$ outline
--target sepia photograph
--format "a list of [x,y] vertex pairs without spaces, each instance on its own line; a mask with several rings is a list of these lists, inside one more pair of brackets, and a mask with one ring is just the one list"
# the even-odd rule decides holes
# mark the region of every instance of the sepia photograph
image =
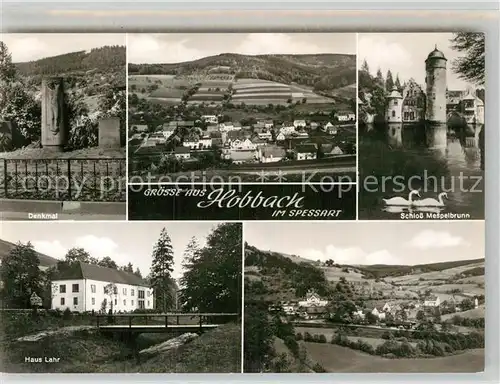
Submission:
[[130,182],[139,183],[149,180],[158,182],[199,181],[216,177],[230,182],[300,182],[306,178],[318,181],[323,176],[355,182],[356,166],[356,33],[210,33],[174,34],[128,34],[128,92],[129,108],[128,145]]
[[253,373],[383,373],[424,373],[483,372],[485,362],[485,225],[483,221],[462,222],[412,221],[402,225],[397,221],[375,222],[340,223],[271,223],[245,223],[244,232],[245,249],[244,264],[244,372]]
[[242,224],[218,222],[204,223],[143,222],[139,223],[115,222],[11,222],[3,224],[0,245],[0,348],[1,354],[0,371],[12,373],[241,373],[242,330],[241,321],[242,299]]
[[456,33],[370,33],[358,34],[358,54],[359,160],[360,184],[359,219],[446,219],[450,220],[484,219],[485,164],[485,37],[483,33],[460,32]]
[[40,33],[36,34],[0,34],[0,214],[3,220],[124,220],[126,216],[126,40],[125,34],[63,34]]

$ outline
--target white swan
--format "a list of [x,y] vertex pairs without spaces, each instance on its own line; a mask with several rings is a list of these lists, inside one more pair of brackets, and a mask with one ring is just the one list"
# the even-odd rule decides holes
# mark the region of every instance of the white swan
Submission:
[[442,207],[444,206],[443,197],[448,199],[447,192],[443,192],[438,195],[438,200],[432,198],[428,198],[420,200],[414,202],[414,205],[418,207]]
[[411,190],[408,196],[408,200],[405,199],[401,197],[395,197],[388,199],[383,199],[384,203],[387,205],[406,206],[414,204],[412,198],[415,193],[418,197],[420,197],[420,193],[416,190]]

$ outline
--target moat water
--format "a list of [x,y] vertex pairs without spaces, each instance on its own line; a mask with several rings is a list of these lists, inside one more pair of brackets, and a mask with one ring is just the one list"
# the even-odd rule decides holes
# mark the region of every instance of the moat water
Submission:
[[[396,219],[413,218],[408,213],[417,214],[415,218],[484,219],[484,125],[447,124],[433,125],[421,123],[415,124],[395,124],[384,123],[360,126],[359,139],[359,164],[360,180],[359,219]],[[423,208],[391,207],[385,205],[383,199],[399,196],[407,199],[411,189],[420,190],[421,199],[428,198],[438,199],[439,193],[446,192],[449,199],[444,199],[444,207]],[[457,214],[457,216],[441,214]],[[429,216],[436,213],[435,217]]]

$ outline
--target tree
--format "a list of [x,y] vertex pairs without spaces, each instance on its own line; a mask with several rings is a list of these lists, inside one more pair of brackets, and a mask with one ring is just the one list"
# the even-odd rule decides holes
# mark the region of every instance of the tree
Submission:
[[451,41],[451,48],[464,54],[464,56],[459,57],[453,61],[452,66],[454,72],[458,74],[460,78],[483,86],[485,82],[485,37],[484,33],[458,32],[460,33],[455,33]]
[[199,251],[197,259],[186,270],[181,279],[181,287],[180,296],[184,309],[211,312],[226,312],[241,313],[241,301],[242,237],[242,228],[240,223],[227,223],[217,226],[207,238],[207,245]]
[[31,243],[23,244],[19,242],[15,246],[2,261],[0,272],[0,279],[3,283],[2,296],[3,300],[8,306],[16,308],[30,308],[30,295],[35,292],[38,296],[42,296],[42,274],[39,268],[39,260],[35,250]]
[[7,46],[3,41],[0,41],[0,79],[5,82],[8,83],[14,80],[17,72],[15,65],[12,62],[12,58]]
[[386,91],[391,92],[395,84],[394,83],[391,71],[389,69],[387,72],[385,85]]
[[381,69],[379,67],[376,74],[376,81],[380,86],[384,87],[384,80]]
[[89,263],[91,257],[89,253],[82,248],[81,248],[76,247],[69,249],[65,256],[65,261],[70,264],[77,262]]
[[117,286],[113,283],[108,283],[104,288],[104,290],[105,294],[109,296],[110,300],[110,312],[113,313],[114,299],[118,292],[117,291]]
[[165,228],[163,228],[159,238],[153,249],[151,273],[151,286],[154,290],[156,298],[157,306],[161,308],[166,313],[171,306],[175,303],[171,293],[172,281],[171,273],[173,272],[173,249],[170,238]]
[[99,266],[118,270],[118,265],[108,256],[106,256],[98,262],[98,264]]
[[376,324],[378,320],[378,317],[372,313],[371,312],[367,312],[365,316],[366,321],[370,324]]
[[142,278],[142,275],[139,268],[136,268],[135,272],[134,273],[135,275],[141,278]]
[[244,362],[245,372],[252,372],[256,373],[264,370],[266,362],[269,361],[269,357],[273,354],[273,328],[270,322],[266,311],[255,307],[256,308],[249,308],[245,311],[244,344]]
[[370,72],[368,64],[366,60],[367,59],[364,59],[360,70],[364,72],[369,74]]
[[197,239],[193,236],[190,240],[184,252],[183,257],[183,268],[188,269],[190,269],[194,264],[199,257],[200,248]]
[[396,76],[395,85],[395,86],[398,90],[400,92],[402,91],[402,87],[399,77],[398,73]]
[[424,311],[420,310],[421,311],[418,311],[416,315],[416,319],[419,321],[424,321],[426,319]]
[[123,271],[130,273],[132,273],[133,275],[134,272],[132,263],[129,262],[126,266],[123,267]]

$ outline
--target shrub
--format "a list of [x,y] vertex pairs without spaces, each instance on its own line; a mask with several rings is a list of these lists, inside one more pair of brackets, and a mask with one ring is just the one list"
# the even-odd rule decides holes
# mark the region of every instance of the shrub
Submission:
[[313,371],[317,373],[326,373],[327,371],[323,366],[318,363],[316,363],[312,368]]
[[299,331],[297,334],[296,332],[295,339],[298,341],[303,340],[303,337],[301,333]]
[[305,331],[304,336],[303,340],[307,342],[311,342],[314,341],[312,336],[309,332],[306,332]]
[[68,307],[64,310],[64,311],[62,316],[64,320],[68,320],[72,318],[72,313]]
[[319,336],[319,340],[318,342],[322,343],[326,343],[327,341],[326,336],[322,334],[320,335]]
[[299,350],[299,346],[295,338],[289,336],[284,339],[284,343],[294,356],[298,356]]

